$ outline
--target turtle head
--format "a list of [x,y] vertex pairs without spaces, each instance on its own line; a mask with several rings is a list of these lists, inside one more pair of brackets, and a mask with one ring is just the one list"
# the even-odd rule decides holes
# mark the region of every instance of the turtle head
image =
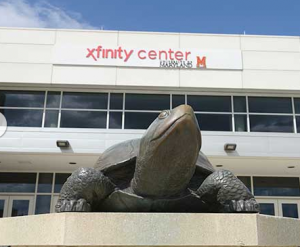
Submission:
[[132,187],[135,193],[143,196],[156,197],[160,198],[164,197],[173,196],[183,191],[186,187],[194,173],[197,159],[201,145],[201,136],[197,121],[193,109],[187,105],[182,105],[172,110],[162,111],[153,123],[149,127],[142,137],[140,144],[140,150],[137,159],[134,177],[132,181]]

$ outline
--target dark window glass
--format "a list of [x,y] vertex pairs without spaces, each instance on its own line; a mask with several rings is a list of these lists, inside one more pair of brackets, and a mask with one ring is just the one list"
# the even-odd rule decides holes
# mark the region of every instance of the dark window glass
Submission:
[[38,192],[43,193],[51,193],[52,189],[52,184],[53,174],[51,173],[41,173],[39,174],[38,185]]
[[84,109],[107,109],[107,105],[108,97],[106,93],[81,93],[65,92],[67,93],[63,93],[62,109],[63,108]]
[[3,114],[6,118],[8,127],[9,126],[22,127],[42,127],[43,110],[39,110],[11,109],[3,109]]
[[125,114],[125,129],[147,129],[152,122],[156,119],[159,114],[160,113],[138,113],[128,112],[126,113]]
[[283,217],[298,218],[298,208],[297,204],[287,203],[283,203],[282,205],[282,209]]
[[234,111],[237,112],[246,112],[246,98],[243,96],[235,96],[233,97],[234,103]]
[[47,127],[54,128],[58,127],[58,121],[59,111],[53,110],[48,110],[46,111],[44,127]]
[[0,199],[0,218],[3,218],[4,216],[4,212],[5,200]]
[[161,110],[170,109],[170,95],[166,95],[144,94],[126,94],[125,99],[126,101],[125,106],[127,110]]
[[185,104],[185,95],[172,95],[172,108],[174,108],[180,105]]
[[36,177],[36,173],[14,173],[6,172],[4,173],[0,173],[0,192],[29,192],[27,193],[35,192]]
[[123,109],[123,94],[119,93],[111,93],[110,96],[110,109],[114,109],[118,110]]
[[25,91],[0,91],[0,106],[9,107],[44,107],[45,93],[45,92]]
[[112,129],[121,129],[122,127],[122,112],[110,112],[109,117],[109,128]]
[[247,176],[238,176],[238,179],[242,181],[244,184],[249,190],[250,192],[251,190],[251,178]]
[[263,115],[250,115],[250,131],[253,132],[277,132],[292,133],[294,132],[293,127],[293,117],[291,116],[283,116]]
[[187,98],[187,104],[191,106],[195,111],[214,112],[231,112],[231,97],[229,96],[200,96],[188,95]]
[[253,178],[254,188],[254,194],[257,196],[300,196],[299,182],[299,178],[293,177],[255,177]]
[[295,113],[296,113],[300,114],[300,98],[295,98],[294,101]]
[[22,216],[28,215],[29,211],[29,207],[30,201],[28,200],[13,200],[12,211],[11,217]]
[[107,114],[106,112],[88,111],[62,111],[61,114],[61,125],[59,125],[63,128],[106,128],[106,122]]
[[68,178],[71,174],[67,173],[56,173],[55,176],[55,180],[54,193],[60,193],[60,191],[63,185],[67,180]]
[[61,93],[59,92],[48,92],[47,95],[47,102],[46,107],[49,108],[59,108],[60,104],[60,99]]
[[260,203],[260,214],[275,216],[275,208],[273,203]]
[[211,114],[196,114],[197,119],[199,124],[200,129],[203,131],[232,131],[232,119],[231,115]]
[[246,132],[247,130],[247,119],[246,115],[234,115],[235,125],[235,131],[238,132]]
[[270,97],[248,97],[249,111],[249,112],[266,113],[292,113],[292,105],[291,98]]
[[296,116],[296,121],[297,129],[297,133],[300,133],[300,116]]
[[36,203],[35,214],[41,214],[50,213],[51,197],[50,195],[38,195],[36,199]]

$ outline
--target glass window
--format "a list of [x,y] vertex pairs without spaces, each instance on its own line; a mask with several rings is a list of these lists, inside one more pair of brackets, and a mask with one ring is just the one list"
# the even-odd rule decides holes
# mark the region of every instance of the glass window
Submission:
[[235,132],[247,132],[247,119],[246,115],[234,115],[235,127]]
[[300,196],[299,182],[299,178],[293,177],[253,177],[254,189],[254,194],[257,196]]
[[51,173],[41,173],[39,174],[38,185],[38,191],[36,192],[43,193],[51,193],[52,189],[52,184],[53,174]]
[[160,114],[158,113],[140,113],[132,112],[129,112],[125,113],[125,129],[147,129],[150,125],[157,117]]
[[4,216],[4,212],[5,200],[1,199],[0,200],[0,218],[3,218]]
[[37,195],[36,202],[35,214],[41,214],[50,213],[51,197],[50,195]]
[[185,95],[172,95],[172,108],[174,108],[180,105],[185,104]]
[[170,95],[156,94],[158,95],[152,94],[126,94],[125,99],[126,103],[125,104],[125,109],[130,110],[161,110],[170,109]]
[[298,218],[298,208],[297,204],[289,203],[283,203],[282,205],[282,209],[283,217]]
[[35,192],[36,177],[36,173],[14,173],[6,172],[4,173],[0,173],[0,192],[22,192],[27,193],[25,192],[31,193]]
[[238,176],[238,179],[242,181],[244,184],[249,190],[250,192],[251,190],[251,178],[247,176]]
[[3,114],[5,117],[7,121],[7,125],[9,126],[20,127],[42,127],[43,110],[37,110],[17,109],[3,109]]
[[55,176],[55,180],[54,193],[60,193],[60,191],[64,183],[67,181],[68,177],[70,177],[71,174],[69,173],[56,173]]
[[237,112],[246,112],[246,97],[242,96],[235,96],[233,97],[234,103],[234,111]]
[[260,203],[260,214],[269,215],[275,216],[275,207],[273,203]]
[[300,116],[296,116],[296,121],[297,129],[297,133],[300,133]]
[[48,110],[46,111],[44,127],[47,127],[54,128],[58,127],[58,123],[59,111],[53,110]]
[[64,91],[63,96],[62,108],[84,109],[107,109],[108,94],[104,93],[81,93],[69,92],[65,92]]
[[44,107],[45,92],[31,91],[0,91],[0,106],[5,107]]
[[63,110],[61,113],[61,122],[60,126],[63,128],[106,128],[106,124],[107,114],[106,112],[90,111],[69,111]]
[[291,116],[284,116],[264,115],[250,115],[250,131],[253,132],[275,132],[292,133],[294,132],[293,123],[293,117]]
[[296,114],[300,114],[300,98],[294,98],[294,102],[295,112]]
[[196,115],[200,129],[200,130],[205,131],[232,131],[232,119],[231,115],[227,114],[225,115],[219,114],[196,114]]
[[47,95],[47,100],[46,107],[49,108],[59,108],[60,106],[60,101],[61,93],[59,92],[48,92]]
[[121,129],[122,127],[122,112],[110,112],[109,117],[109,128],[112,129]]
[[248,97],[249,108],[249,112],[266,113],[292,113],[292,105],[291,98],[270,97]]
[[13,200],[12,209],[11,217],[22,216],[28,215],[29,211],[29,207],[30,201],[28,200]]
[[188,95],[187,98],[187,103],[195,110],[193,111],[213,112],[231,112],[231,97],[229,96],[204,96]]
[[123,94],[119,93],[111,93],[110,96],[110,109],[119,110],[123,109]]

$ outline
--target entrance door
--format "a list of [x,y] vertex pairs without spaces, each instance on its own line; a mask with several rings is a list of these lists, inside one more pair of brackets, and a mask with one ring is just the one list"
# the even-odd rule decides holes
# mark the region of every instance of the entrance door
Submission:
[[0,196],[0,218],[7,217],[8,213],[8,205],[9,197],[7,196]]
[[8,211],[7,216],[9,217],[22,216],[29,215],[33,214],[33,206],[34,196],[9,196],[8,205]]
[[300,218],[300,200],[270,199],[257,199],[257,200],[260,205],[260,213],[263,214],[269,215],[286,217],[295,218]]

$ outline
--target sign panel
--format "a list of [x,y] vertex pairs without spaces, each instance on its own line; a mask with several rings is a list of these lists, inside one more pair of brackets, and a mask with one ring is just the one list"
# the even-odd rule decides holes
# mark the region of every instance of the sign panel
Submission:
[[121,46],[115,47],[109,47],[99,44],[100,45],[82,46],[55,46],[54,53],[53,63],[56,64],[81,65],[104,66],[146,67],[159,68],[182,69],[215,69],[238,70],[242,70],[242,60],[241,51],[237,50],[207,50],[185,49],[176,49],[172,48],[164,49],[158,49],[130,48]]

